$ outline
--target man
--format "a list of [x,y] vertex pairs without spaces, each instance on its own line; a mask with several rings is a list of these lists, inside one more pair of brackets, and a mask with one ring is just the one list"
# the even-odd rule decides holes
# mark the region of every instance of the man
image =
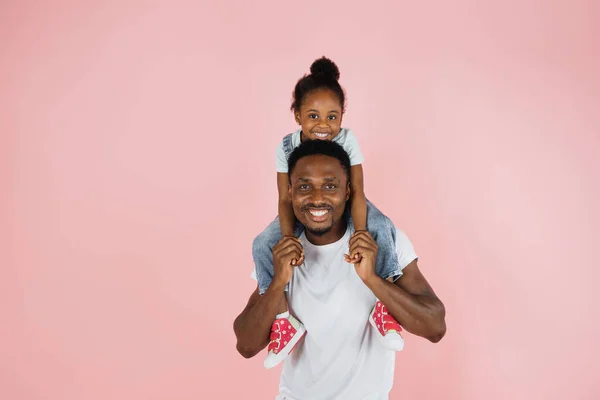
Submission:
[[[279,400],[359,399],[380,400],[387,399],[393,383],[395,353],[382,346],[369,325],[369,314],[378,298],[405,330],[436,343],[445,335],[445,308],[419,270],[412,244],[401,231],[396,230],[396,248],[402,269],[401,275],[393,282],[381,279],[375,272],[377,245],[367,231],[352,233],[344,216],[350,191],[349,182],[350,160],[342,147],[330,141],[307,141],[294,150],[289,159],[289,193],[297,220],[305,227],[305,231],[299,238],[283,237],[273,249],[274,276],[271,285],[261,297],[255,289],[244,309],[234,322],[238,351],[246,358],[253,357],[267,346],[272,322],[276,316],[280,301],[287,296],[290,312],[303,322],[308,331],[285,362],[280,382]],[[360,255],[360,261],[354,264],[345,254],[351,254],[356,250]],[[297,267],[293,266],[291,260],[303,258],[305,263]],[[289,284],[288,294],[283,289]]]

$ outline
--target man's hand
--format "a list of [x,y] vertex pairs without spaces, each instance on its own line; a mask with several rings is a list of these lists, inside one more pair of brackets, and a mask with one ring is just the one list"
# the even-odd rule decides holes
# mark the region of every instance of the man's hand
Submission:
[[272,248],[274,272],[272,283],[266,291],[260,296],[258,286],[251,296],[245,308],[234,322],[234,330],[237,340],[237,351],[246,358],[252,358],[268,345],[271,326],[285,297],[284,288],[292,278],[294,268],[302,264],[304,260],[303,248],[300,240],[293,236],[285,236]]
[[359,257],[352,258],[347,254],[344,255],[346,262],[354,264],[358,276],[365,282],[376,276],[376,263],[378,251],[378,247],[377,244],[368,231],[357,231],[352,236],[349,243],[349,254],[357,254]]
[[292,236],[285,236],[272,248],[273,256],[274,274],[273,281],[284,286],[291,280],[294,268],[300,265],[304,262],[304,254],[302,245],[300,239]]

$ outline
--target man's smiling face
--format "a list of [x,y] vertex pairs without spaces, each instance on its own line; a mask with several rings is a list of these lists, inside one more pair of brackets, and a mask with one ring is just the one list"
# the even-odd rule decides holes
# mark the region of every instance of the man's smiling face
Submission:
[[311,155],[299,159],[290,177],[290,187],[289,192],[294,212],[297,219],[306,229],[307,233],[314,237],[323,237],[334,230],[336,234],[345,228],[343,217],[346,203],[350,195],[349,178],[339,160],[333,157],[324,155]]

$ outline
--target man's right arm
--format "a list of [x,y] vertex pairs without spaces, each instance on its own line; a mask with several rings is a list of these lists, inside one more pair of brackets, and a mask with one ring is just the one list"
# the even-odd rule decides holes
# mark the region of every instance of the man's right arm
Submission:
[[268,345],[271,326],[277,314],[280,303],[283,299],[285,285],[281,286],[274,281],[264,294],[260,295],[257,288],[252,294],[245,308],[239,316],[234,320],[234,331],[237,338],[237,350],[243,357],[248,358],[253,357],[261,351]]
[[[250,358],[256,355],[268,345],[271,327],[278,313],[280,304],[284,299],[284,290],[291,278],[295,267],[303,262],[304,256],[301,241],[295,237],[283,237],[273,248],[273,261],[274,275],[270,285],[263,295],[259,295],[258,287],[251,296],[245,308],[234,322],[234,331],[237,338],[237,350],[244,358]],[[292,264],[292,260],[299,260],[299,262]]]

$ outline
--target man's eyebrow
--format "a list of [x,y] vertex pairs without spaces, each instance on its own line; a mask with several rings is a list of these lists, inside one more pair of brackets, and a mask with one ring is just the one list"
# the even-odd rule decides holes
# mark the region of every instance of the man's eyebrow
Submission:
[[[340,182],[340,181],[337,177],[333,176],[329,176],[331,177],[327,177],[323,178],[323,181],[326,182]],[[311,182],[312,180],[311,178],[307,177],[300,177],[294,180],[297,182],[303,182],[301,183],[307,182]]]

